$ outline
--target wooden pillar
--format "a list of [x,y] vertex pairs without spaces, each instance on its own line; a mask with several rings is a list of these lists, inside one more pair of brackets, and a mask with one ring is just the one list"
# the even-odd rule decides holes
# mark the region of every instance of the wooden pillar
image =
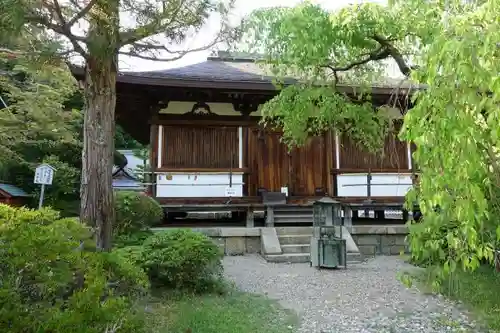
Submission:
[[150,172],[148,177],[148,181],[151,185],[148,186],[148,191],[153,198],[157,198],[157,175],[156,173],[158,164],[161,157],[159,155],[159,136],[158,114],[161,109],[164,105],[158,104],[150,106],[150,162],[149,160],[150,168]]
[[295,189],[296,183],[296,177],[294,180],[293,175],[293,166],[292,151],[291,151],[287,153],[288,157],[288,182],[287,186],[288,190],[288,194],[287,199],[291,196]]
[[148,192],[154,199],[156,196],[156,186],[154,185],[156,182],[155,176],[157,161],[157,154],[158,154],[157,150],[158,138],[157,140],[158,125],[154,124],[150,124],[150,159],[149,164],[150,168],[150,172],[147,178],[147,182],[151,185],[148,186]]
[[383,219],[381,220],[385,219],[385,210],[375,210],[374,213],[375,216],[373,217],[376,219]]
[[403,208],[402,215],[403,220],[406,224],[407,220],[408,222],[409,216],[408,210],[404,209]]
[[324,140],[325,144],[325,162],[326,184],[326,190],[329,196],[334,197],[336,194],[336,186],[334,178],[332,173],[335,165],[335,144],[333,138],[333,134],[331,130],[324,134],[326,135]]

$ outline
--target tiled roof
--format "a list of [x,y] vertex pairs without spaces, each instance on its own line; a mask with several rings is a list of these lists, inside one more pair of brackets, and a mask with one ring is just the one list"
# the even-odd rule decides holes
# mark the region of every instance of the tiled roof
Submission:
[[9,194],[10,196],[15,197],[29,197],[30,195],[28,194],[23,190],[16,186],[9,184],[4,183],[0,183],[0,191],[2,191]]
[[[133,71],[121,72],[120,76],[124,78],[126,77],[147,78],[155,80],[161,79],[166,80],[217,82],[227,82],[250,83],[271,84],[274,77],[271,72],[270,68],[260,63],[255,62],[256,56],[246,57],[230,57],[231,54],[226,52],[219,52],[218,57],[209,57],[206,61],[191,65],[175,68],[163,70],[145,71]],[[412,87],[415,85],[405,79],[398,69],[396,63],[392,60],[388,59],[384,61],[385,72],[382,76],[377,78],[371,85],[374,87],[396,88],[394,87],[405,88]],[[285,84],[293,84],[299,80],[291,77],[285,80]],[[343,84],[357,86],[355,82],[345,79]]]
[[[143,71],[121,71],[116,79],[118,83],[194,88],[236,89],[249,90],[274,91],[278,88],[273,84],[274,75],[272,75],[270,68],[254,61],[259,57],[234,57],[228,52],[219,53],[217,57],[209,57],[206,61],[191,65],[163,70]],[[406,89],[423,88],[423,86],[417,87],[414,83],[404,79],[395,66],[395,62],[389,59],[385,63],[385,74],[375,79],[370,85],[374,88],[379,88],[381,93],[386,94],[395,89]],[[340,74],[341,82],[336,86],[340,88],[355,89],[360,85],[351,79],[343,79]],[[72,66],[72,70],[75,76],[83,77],[83,69]],[[285,85],[293,84],[300,80],[292,74],[291,77],[285,80]]]
[[121,75],[155,78],[183,80],[218,81],[231,81],[261,83],[271,83],[273,78],[270,74],[265,72],[258,64],[248,61],[222,61],[214,58],[210,58],[206,61],[195,64],[172,69],[151,71],[131,72],[122,72]]
[[113,177],[117,177],[122,176],[126,177],[130,179],[135,179],[137,178],[133,170],[127,167],[121,168],[118,167],[114,165],[112,171]]

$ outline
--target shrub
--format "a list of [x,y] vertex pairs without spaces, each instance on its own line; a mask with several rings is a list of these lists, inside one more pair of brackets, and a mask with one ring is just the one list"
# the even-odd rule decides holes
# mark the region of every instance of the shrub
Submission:
[[113,253],[102,253],[96,252],[89,228],[72,218],[59,219],[57,212],[47,209],[36,211],[23,208],[17,209],[0,205],[0,303],[0,331],[14,333],[57,332],[101,333],[117,324],[121,325],[120,333],[139,332],[142,326],[140,311],[134,306],[134,300],[145,293],[148,288],[147,277],[142,270],[123,258]]
[[139,262],[149,276],[151,283],[157,286],[179,289],[186,289],[198,292],[204,292],[219,288],[222,280],[222,253],[218,247],[211,239],[200,233],[195,232],[189,229],[176,229],[155,234],[146,240],[140,252],[135,248],[126,250],[130,259]]
[[164,213],[162,207],[152,198],[140,192],[126,191],[117,191],[115,194],[116,220],[114,228],[114,234],[119,235],[131,233],[138,231],[147,229],[152,226],[158,224],[163,219]]
[[143,250],[144,250],[143,246],[137,245],[130,245],[132,246],[121,247],[123,248],[118,248],[113,251],[116,255],[122,257],[125,261],[129,262],[138,266],[142,266],[143,260]]
[[146,239],[153,235],[153,231],[149,230],[143,230],[135,232],[129,234],[125,234],[117,235],[114,239],[114,247],[119,248],[121,248],[131,246],[139,246],[143,244]]
[[456,254],[452,246],[448,243],[449,235],[457,236],[460,234],[459,223],[441,216],[433,214],[429,214],[423,218],[420,222],[410,224],[409,229],[410,233],[408,237],[411,253],[411,262],[416,265],[426,267],[443,264],[449,256],[453,258]]

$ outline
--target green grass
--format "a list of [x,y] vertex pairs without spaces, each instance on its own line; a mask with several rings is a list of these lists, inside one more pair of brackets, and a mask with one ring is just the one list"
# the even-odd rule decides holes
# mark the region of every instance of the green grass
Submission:
[[451,288],[449,283],[443,284],[443,293],[449,295],[453,298],[461,301],[470,307],[473,312],[493,330],[500,331],[500,298],[499,294],[500,286],[500,273],[498,273],[490,266],[482,266],[477,271],[470,273],[459,271],[456,276],[456,281]]
[[[488,328],[496,332],[500,332],[500,298],[499,294],[500,288],[500,273],[495,272],[493,267],[486,265],[471,273],[458,270],[455,274],[453,280],[445,281],[442,286],[440,292],[445,295],[453,299],[458,300],[468,307],[479,321],[487,325]],[[416,278],[419,282],[427,281],[423,273]]]
[[148,323],[151,327],[151,332],[156,333],[189,333],[289,333],[294,332],[297,325],[297,317],[292,313],[282,308],[275,302],[260,296],[238,292],[231,292],[225,295],[208,295],[196,296],[163,294],[154,298],[149,304],[150,312],[148,316]]

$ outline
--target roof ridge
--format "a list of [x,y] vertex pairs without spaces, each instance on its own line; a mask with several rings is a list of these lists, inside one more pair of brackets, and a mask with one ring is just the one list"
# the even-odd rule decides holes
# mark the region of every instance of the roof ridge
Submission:
[[207,61],[211,61],[234,62],[242,62],[253,63],[264,58],[262,54],[257,53],[245,52],[240,52],[222,51],[221,50],[212,53],[208,58],[207,56]]

